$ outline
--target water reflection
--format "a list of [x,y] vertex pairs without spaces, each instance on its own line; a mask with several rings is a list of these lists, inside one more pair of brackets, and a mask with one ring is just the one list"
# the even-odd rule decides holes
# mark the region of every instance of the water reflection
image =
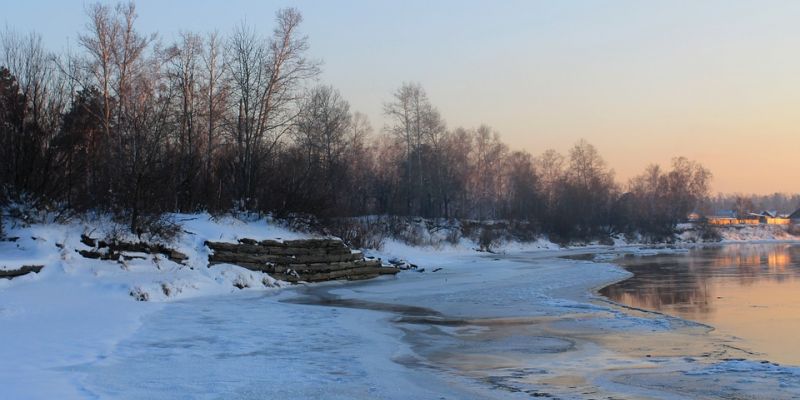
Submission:
[[627,257],[619,263],[624,267],[635,274],[634,278],[604,288],[600,293],[614,300],[638,307],[661,310],[677,306],[695,313],[711,312],[716,283],[736,283],[742,286],[752,285],[762,281],[786,282],[796,279],[800,274],[800,246],[789,244],[738,244],[724,246],[695,249],[686,254],[639,257]]
[[758,268],[765,266],[775,270],[783,270],[792,264],[792,251],[797,258],[798,247],[788,244],[754,244],[748,245],[740,244],[738,245],[731,245],[710,249],[712,260],[712,266],[720,268],[728,268],[733,267],[737,268],[750,267],[754,267]]
[[[635,307],[655,310],[706,323],[724,330],[733,335],[751,340],[761,346],[780,348],[780,338],[774,332],[800,331],[800,246],[793,244],[740,244],[694,249],[690,253],[641,257],[627,257],[619,263],[633,273],[635,277],[602,289],[600,293],[615,301]],[[788,359],[794,363],[800,363],[800,349]],[[785,343],[790,347],[794,347],[793,343]]]

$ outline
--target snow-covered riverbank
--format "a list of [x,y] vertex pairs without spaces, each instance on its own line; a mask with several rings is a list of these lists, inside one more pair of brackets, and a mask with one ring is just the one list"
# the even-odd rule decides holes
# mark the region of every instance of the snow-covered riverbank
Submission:
[[[6,227],[6,233],[10,240],[0,241],[0,268],[13,269],[26,265],[44,265],[40,273],[0,280],[0,355],[0,398],[18,399],[33,398],[84,398],[85,394],[76,391],[68,371],[78,365],[95,362],[111,353],[120,340],[131,335],[140,327],[142,318],[162,309],[166,302],[213,295],[223,295],[241,291],[235,284],[252,291],[275,290],[283,285],[267,275],[224,264],[207,269],[207,249],[203,244],[205,240],[234,241],[239,237],[296,239],[304,235],[277,227],[264,220],[244,221],[232,218],[213,220],[207,215],[176,215],[185,232],[173,246],[189,256],[183,266],[158,255],[133,254],[136,258],[121,262],[86,259],[75,251],[90,248],[81,242],[82,233],[105,237],[116,227],[105,219],[67,224],[37,224],[26,227]],[[136,297],[147,294],[148,302],[135,301]]]
[[[581,254],[598,253],[610,259],[620,252],[608,247],[557,249],[549,241],[505,247],[503,255],[476,252],[467,244],[436,249],[415,248],[390,241],[378,257],[399,256],[424,268],[426,272],[409,271],[392,278],[352,284],[334,283],[286,288],[256,273],[232,266],[204,268],[204,239],[293,238],[301,235],[260,222],[210,221],[187,215],[178,249],[190,256],[184,268],[162,259],[133,259],[123,267],[106,261],[86,260],[66,249],[77,249],[82,226],[33,227],[15,242],[3,242],[4,263],[45,263],[43,272],[0,282],[0,392],[7,398],[471,398],[507,398],[554,395],[563,398],[605,397],[674,397],[721,396],[742,391],[766,398],[790,398],[800,393],[800,371],[765,363],[735,348],[735,339],[710,336],[708,328],[659,314],[624,309],[599,299],[592,290],[630,275],[610,264],[581,261]],[[137,287],[153,293],[151,302],[134,302],[129,291]],[[252,284],[244,292],[233,285],[243,279]],[[702,385],[712,374],[717,386]],[[635,246],[623,251],[640,252]]]

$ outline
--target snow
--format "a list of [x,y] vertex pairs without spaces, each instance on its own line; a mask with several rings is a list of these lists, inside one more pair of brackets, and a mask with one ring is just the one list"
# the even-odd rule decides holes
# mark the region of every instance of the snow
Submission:
[[[146,318],[147,327],[119,344],[117,351],[99,362],[80,367],[76,379],[81,391],[91,397],[133,399],[213,399],[217,398],[276,399],[433,398],[449,392],[464,393],[463,389],[435,386],[424,373],[414,373],[391,361],[396,349],[389,339],[391,329],[379,313],[345,308],[337,309],[281,303],[290,293],[263,296],[250,292],[221,298],[211,297],[173,303],[165,309]],[[449,398],[480,398],[460,395]]]
[[[753,381],[765,397],[784,398],[800,393],[798,368],[746,359],[714,359],[722,345],[706,335],[708,328],[661,314],[621,308],[598,297],[592,290],[631,275],[613,264],[580,260],[583,254],[609,260],[624,253],[679,251],[683,249],[648,248],[618,240],[618,247],[600,246],[562,248],[543,239],[529,244],[501,243],[490,253],[477,251],[478,245],[463,238],[458,244],[416,247],[389,239],[381,250],[366,253],[383,259],[402,258],[420,268],[362,283],[331,283],[290,287],[266,275],[231,265],[207,266],[206,240],[233,242],[241,238],[288,240],[307,236],[280,227],[268,219],[214,218],[206,214],[175,214],[185,232],[172,246],[189,256],[185,266],[155,255],[120,263],[82,258],[74,249],[88,249],[79,239],[84,232],[98,238],[111,229],[104,220],[7,228],[9,236],[20,237],[16,242],[0,242],[0,265],[10,268],[34,264],[46,265],[42,272],[0,282],[0,397],[18,399],[324,398],[328,399],[373,398],[526,398],[548,394],[559,398],[608,397],[638,397],[681,398],[669,389],[687,383],[685,398],[719,394],[748,392]],[[720,379],[726,386],[702,385],[707,379]],[[322,299],[334,302],[325,306],[314,304]]]
[[217,265],[207,269],[207,249],[203,244],[205,240],[232,241],[242,237],[261,239],[296,239],[303,235],[281,228],[264,219],[244,221],[228,217],[216,221],[207,214],[175,216],[189,233],[182,235],[174,247],[190,257],[185,265],[176,264],[159,255],[120,263],[82,258],[75,250],[91,249],[79,241],[83,233],[99,237],[114,228],[110,221],[102,219],[66,224],[53,224],[6,228],[7,237],[17,237],[16,241],[0,241],[0,266],[5,269],[16,269],[24,265],[45,265],[40,273],[33,273],[12,279],[0,279],[0,380],[0,386],[4,394],[15,394],[9,398],[85,398],[62,370],[101,359],[109,354],[121,339],[129,336],[139,328],[142,318],[161,309],[164,302],[203,296],[227,294],[241,290],[274,290],[285,285],[260,272],[255,272],[231,265]]
[[69,374],[65,374],[63,370],[73,366],[95,361],[113,350],[118,340],[131,334],[139,327],[141,317],[160,308],[158,303],[139,303],[132,301],[123,288],[112,282],[99,282],[87,273],[67,274],[52,271],[57,267],[50,265],[38,276],[28,276],[14,279],[23,281],[0,291],[0,358],[0,386],[5,398],[23,399],[72,398],[83,398],[76,389]]
[[741,227],[732,227],[720,229],[720,233],[722,237],[722,241],[726,243],[743,242],[760,242],[783,241],[799,241],[800,237],[789,234],[784,226],[743,226]]

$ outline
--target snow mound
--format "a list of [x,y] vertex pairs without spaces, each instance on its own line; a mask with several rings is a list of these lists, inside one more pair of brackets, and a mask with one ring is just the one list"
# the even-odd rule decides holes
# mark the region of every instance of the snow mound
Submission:
[[719,230],[723,242],[743,242],[766,241],[793,241],[800,240],[800,237],[788,233],[785,227],[780,226],[760,225],[755,226],[727,227]]

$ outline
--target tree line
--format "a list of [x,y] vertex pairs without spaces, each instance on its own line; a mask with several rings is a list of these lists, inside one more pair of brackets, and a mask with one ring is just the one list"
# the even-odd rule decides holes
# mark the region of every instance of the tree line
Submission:
[[775,193],[766,195],[746,194],[739,194],[718,194],[709,198],[706,209],[710,213],[714,213],[727,210],[732,212],[739,217],[746,217],[753,213],[759,213],[765,211],[771,212],[774,211],[779,215],[783,214],[787,215],[792,213],[800,207],[800,194]]
[[568,238],[623,233],[666,234],[707,196],[711,173],[697,163],[677,157],[668,171],[654,165],[626,184],[616,183],[614,173],[592,145],[582,139],[564,155],[550,149],[537,156],[509,148],[491,126],[449,128],[421,85],[407,82],[389,95],[384,107],[386,126],[375,131],[364,114],[354,111],[336,88],[318,82],[322,64],[308,55],[309,39],[301,33],[302,15],[293,7],[276,12],[271,35],[265,36],[243,23],[227,34],[185,32],[166,45],[156,34],[144,34],[136,28],[137,13],[134,3],[96,4],[87,7],[87,24],[78,37],[78,50],[55,54],[45,49],[38,33],[21,34],[7,29],[0,43],[0,202],[30,202],[37,207],[77,212],[100,211],[113,213],[138,234],[148,229],[147,221],[165,212],[248,210],[286,215],[303,212],[325,218],[380,214],[442,218],[526,220],[535,231]]

